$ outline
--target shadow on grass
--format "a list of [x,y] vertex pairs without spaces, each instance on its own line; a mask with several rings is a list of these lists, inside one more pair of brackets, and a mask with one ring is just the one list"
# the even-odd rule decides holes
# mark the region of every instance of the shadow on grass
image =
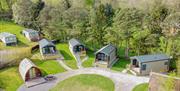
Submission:
[[64,56],[65,60],[73,60],[73,57],[66,52],[67,51],[61,50],[60,49],[60,53]]
[[122,70],[126,69],[126,67],[129,63],[130,65],[130,61],[124,58],[120,58],[112,67],[111,69],[113,70],[120,71],[124,71]]

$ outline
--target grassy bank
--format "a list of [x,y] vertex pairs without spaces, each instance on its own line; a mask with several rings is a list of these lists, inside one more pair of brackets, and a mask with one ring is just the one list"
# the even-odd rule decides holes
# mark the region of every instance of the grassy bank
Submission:
[[76,63],[77,64],[75,59],[69,49],[69,48],[68,44],[64,43],[60,43],[62,44],[57,44],[56,46],[57,48],[64,57],[65,61],[65,62],[70,68],[77,69]]

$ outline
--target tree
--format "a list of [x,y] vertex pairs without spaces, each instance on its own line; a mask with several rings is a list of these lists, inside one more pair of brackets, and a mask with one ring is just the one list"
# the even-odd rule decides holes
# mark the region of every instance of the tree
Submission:
[[44,29],[43,30],[46,36],[51,39],[55,39],[59,40],[66,41],[70,38],[75,37],[73,38],[77,38],[84,39],[85,40],[87,36],[86,29],[86,25],[88,21],[88,12],[87,10],[82,8],[72,7],[67,10],[61,11],[61,9],[60,9],[49,7],[46,6],[42,11],[39,18],[39,21],[42,27],[44,27]]
[[66,24],[67,28],[71,31],[66,31],[69,33],[69,37],[73,37],[78,38],[85,39],[87,38],[81,38],[81,36],[85,33],[86,27],[86,25],[88,21],[88,11],[86,9],[82,8],[73,7],[69,9],[63,13],[63,22]]
[[60,40],[60,39],[64,40],[64,35],[62,35],[61,30],[62,29],[59,29],[64,27],[60,26],[62,22],[62,14],[61,10],[51,7],[47,6],[40,12],[40,14],[38,18],[39,25],[41,26],[42,30],[42,31],[45,35],[47,38],[52,39]]
[[90,13],[90,24],[89,22],[91,29],[90,27],[91,31],[90,29],[89,34],[90,35],[88,39],[88,41],[92,42],[94,43],[90,43],[94,45],[91,45],[95,47],[93,48],[99,47],[103,47],[101,46],[105,45],[106,42],[105,41],[104,36],[106,32],[105,33],[106,28],[112,24],[112,23],[111,19],[113,15],[113,11],[111,6],[107,4],[107,5],[100,4],[100,5],[92,7]]
[[161,34],[162,30],[161,25],[161,21],[162,23],[164,19],[168,16],[170,12],[169,11],[166,7],[163,1],[161,0],[154,0],[154,1],[150,9],[146,15],[147,20],[146,24],[149,30],[153,33],[157,34]]
[[30,0],[18,0],[13,6],[12,8],[13,12],[13,18],[15,22],[21,25],[29,27],[37,27],[36,19],[38,16],[40,11],[43,7],[43,2],[42,4],[41,0],[36,1],[38,2],[33,2]]
[[[164,21],[161,24],[162,30],[163,28],[162,32],[164,36],[164,40],[166,43],[164,52],[168,54],[169,55],[173,56],[173,58],[175,59],[174,61],[170,61],[173,63],[171,64],[176,64],[175,60],[179,57],[180,52],[176,51],[180,49],[179,48],[180,46],[178,40],[179,42],[180,32],[180,14],[178,11],[177,13],[173,13],[166,17]],[[175,68],[175,66],[172,66],[172,68]]]
[[129,53],[128,55],[130,46],[130,40],[132,39],[133,35],[134,32],[137,31],[141,30],[142,28],[143,13],[138,10],[134,8],[125,8],[127,9],[122,9],[117,11],[115,14],[115,16],[113,20],[114,21],[113,26],[113,28],[118,35],[120,39],[123,39],[120,41],[124,41],[125,43],[125,56],[128,57]]

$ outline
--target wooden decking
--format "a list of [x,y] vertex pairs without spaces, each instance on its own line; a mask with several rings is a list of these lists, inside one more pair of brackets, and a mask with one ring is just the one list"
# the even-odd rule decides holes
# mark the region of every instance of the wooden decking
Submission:
[[64,58],[60,52],[58,52],[54,54],[47,54],[42,56],[42,58],[47,60],[50,59],[48,60],[53,59],[58,59],[56,58],[63,60],[64,60]]

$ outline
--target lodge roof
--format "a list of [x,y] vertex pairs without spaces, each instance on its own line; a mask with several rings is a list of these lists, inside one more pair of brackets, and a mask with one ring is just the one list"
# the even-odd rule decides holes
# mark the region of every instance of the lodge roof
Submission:
[[162,60],[162,61],[165,60],[163,61],[170,59],[167,55],[163,54],[153,54],[152,55],[148,55],[134,56],[129,58],[134,59],[135,59],[141,62],[152,62]]
[[77,39],[73,38],[70,40],[69,39],[69,43],[71,46],[82,45]]
[[109,44],[103,47],[94,54],[101,53],[103,53],[107,55],[110,55],[111,52],[117,48],[111,44]]
[[24,29],[23,32],[31,33],[34,32],[38,32],[38,31],[31,29]]
[[46,46],[55,46],[52,42],[46,39],[43,39],[39,41],[39,45],[41,49],[42,48]]
[[16,36],[16,35],[6,32],[2,32],[4,33],[0,33],[0,38],[5,37]]

